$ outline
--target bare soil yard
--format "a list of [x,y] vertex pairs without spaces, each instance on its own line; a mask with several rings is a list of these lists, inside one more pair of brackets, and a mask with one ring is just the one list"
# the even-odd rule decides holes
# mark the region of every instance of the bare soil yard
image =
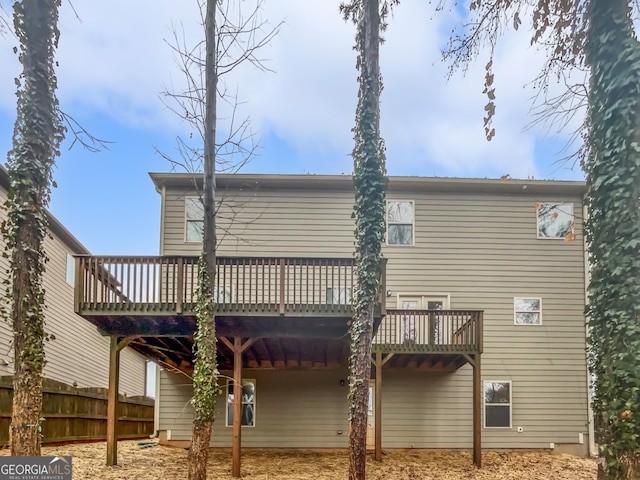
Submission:
[[[381,463],[368,458],[367,477],[371,480],[596,480],[596,461],[567,455],[552,455],[544,453],[496,452],[483,453],[483,469],[477,469],[472,465],[470,453],[457,451],[390,450],[386,452]],[[136,441],[120,441],[118,445],[119,465],[114,467],[105,466],[106,446],[104,442],[43,447],[43,455],[71,455],[73,459],[73,480],[155,480],[159,479],[176,480],[186,479],[186,462],[187,452],[183,449],[160,446],[140,448]],[[347,478],[347,450],[328,450],[324,451],[247,449],[243,451],[242,478],[256,480],[343,480]],[[231,454],[229,450],[211,449],[208,474],[209,479],[230,479]],[[0,454],[8,455],[6,448]]]

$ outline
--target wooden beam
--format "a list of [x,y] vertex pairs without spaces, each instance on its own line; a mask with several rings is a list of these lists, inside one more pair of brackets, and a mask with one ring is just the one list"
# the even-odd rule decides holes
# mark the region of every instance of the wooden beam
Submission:
[[117,416],[118,404],[120,351],[128,345],[132,341],[134,337],[127,337],[119,341],[118,337],[112,336],[110,340],[108,391],[107,418],[107,459],[106,464],[110,466],[117,465]]
[[234,346],[226,337],[222,336],[218,337],[218,339],[232,352],[234,352]]
[[254,344],[257,339],[253,338],[248,338],[241,346],[241,353],[243,353],[250,347]]
[[382,461],[382,381],[382,368],[385,362],[382,357],[382,353],[378,352],[375,355],[375,368],[376,372],[375,389],[375,460]]
[[473,463],[480,469],[482,465],[481,452],[481,414],[482,392],[480,352],[474,355],[473,370]]
[[232,455],[232,476],[239,479],[241,475],[241,432],[242,410],[242,341],[241,337],[234,337],[233,349],[234,357],[234,379],[233,390],[234,394],[233,401],[233,432]]
[[386,355],[382,361],[382,366],[383,366],[396,354],[392,353],[390,353]]

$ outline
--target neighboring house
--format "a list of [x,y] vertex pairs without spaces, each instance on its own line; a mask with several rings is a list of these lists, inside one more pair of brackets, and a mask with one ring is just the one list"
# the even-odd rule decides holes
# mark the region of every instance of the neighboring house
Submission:
[[[373,368],[369,423],[381,438],[378,448],[471,448],[482,436],[482,448],[549,449],[587,454],[593,439],[588,403],[588,379],[585,349],[585,250],[582,231],[584,182],[556,181],[389,177],[387,197],[387,234],[383,251],[386,262],[373,349],[379,369]],[[353,285],[354,220],[352,177],[315,175],[217,175],[218,223],[217,332],[223,394],[219,400],[211,445],[231,447],[234,410],[241,413],[243,447],[347,447],[348,437],[347,403],[349,342],[346,336]],[[137,335],[147,347],[139,350],[161,362],[156,412],[161,441],[188,444],[192,429],[191,384],[195,261],[201,250],[202,209],[194,178],[188,174],[150,174],[162,199],[160,257],[130,258],[94,257],[79,266],[84,273],[83,297],[78,299],[78,312],[116,336]],[[235,405],[228,379],[234,368],[234,353],[242,358],[242,393]],[[119,293],[99,293],[104,282],[91,272],[111,271]]]
[[[44,377],[78,387],[96,387],[107,388],[108,382],[109,338],[100,334],[95,326],[74,313],[74,264],[73,255],[85,255],[89,254],[85,247],[57,220],[49,214],[49,235],[45,238],[44,247],[48,260],[43,278],[43,283],[45,290],[45,331],[54,337],[45,344],[45,358]],[[131,349],[123,351],[122,364],[122,372],[119,392],[130,396],[145,395],[146,358]],[[12,343],[13,333],[9,323],[0,322],[0,375],[12,375],[14,362]],[[8,178],[6,170],[0,166],[0,204],[4,205],[7,198]],[[8,259],[0,256],[0,279],[6,279],[8,275]],[[0,222],[7,218],[6,208],[0,207]],[[4,239],[0,236],[0,250],[5,251]]]

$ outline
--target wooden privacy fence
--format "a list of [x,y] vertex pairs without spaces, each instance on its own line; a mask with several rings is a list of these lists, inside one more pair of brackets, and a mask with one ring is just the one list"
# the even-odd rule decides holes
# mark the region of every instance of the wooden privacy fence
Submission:
[[[354,262],[352,258],[249,257],[217,257],[216,287],[217,313],[253,312],[258,314],[313,313],[334,313],[350,310],[354,279]],[[124,257],[88,256],[77,256],[76,261],[76,312],[126,312],[130,314],[152,312],[173,311],[177,313],[193,312],[198,280],[198,258],[193,256]]]
[[[107,388],[77,388],[45,378],[43,388],[43,402],[42,443],[101,440],[106,439],[107,425]],[[118,438],[144,438],[152,434],[154,425],[154,400],[144,397],[120,397],[118,408]],[[2,376],[0,380],[0,445],[7,444],[11,418],[13,391],[13,376]]]

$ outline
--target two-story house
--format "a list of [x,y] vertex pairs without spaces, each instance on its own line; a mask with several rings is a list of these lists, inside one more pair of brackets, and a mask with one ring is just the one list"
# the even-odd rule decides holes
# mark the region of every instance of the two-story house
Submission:
[[[95,326],[74,313],[74,288],[75,276],[74,255],[88,255],[89,251],[51,214],[48,214],[49,232],[44,241],[44,250],[48,259],[43,277],[43,285],[45,289],[45,331],[55,337],[45,344],[45,356],[44,377],[78,387],[99,387],[104,388],[108,386],[108,369],[109,339],[99,333]],[[132,349],[128,349],[123,352],[121,381],[119,387],[120,393],[132,396],[145,396],[146,358]],[[13,375],[13,366],[12,329],[9,323],[0,322],[0,375]],[[7,171],[0,165],[0,204],[5,205],[9,184]],[[0,256],[0,280],[8,278],[8,259]],[[7,216],[6,208],[0,208],[0,222],[6,221]],[[0,236],[0,250],[5,251],[4,239]]]
[[[582,231],[584,182],[556,181],[390,177],[386,201],[387,231],[383,252],[386,262],[376,322],[370,402],[371,443],[378,455],[382,448],[475,448],[479,464],[480,440],[484,449],[523,448],[587,453],[593,441],[585,347],[585,249]],[[347,332],[353,286],[354,223],[352,216],[354,193],[350,175],[218,175],[217,179],[218,223],[217,326],[222,394],[218,402],[211,446],[237,447],[240,430],[245,447],[346,447],[348,439],[347,401],[349,344]],[[158,373],[157,428],[164,443],[189,444],[192,419],[191,394],[193,314],[196,262],[201,249],[202,208],[199,195],[202,180],[186,174],[156,173],[150,175],[162,199],[160,257],[91,257],[79,259],[78,312],[118,338],[137,338],[164,367]],[[233,392],[233,379],[242,377],[242,388]]]

